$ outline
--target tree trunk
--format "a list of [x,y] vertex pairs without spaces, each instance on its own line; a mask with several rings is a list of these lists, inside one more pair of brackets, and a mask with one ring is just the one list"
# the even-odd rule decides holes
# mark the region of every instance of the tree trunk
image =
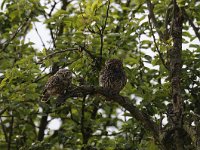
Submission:
[[175,129],[176,129],[174,134],[176,149],[179,150],[183,150],[184,148],[183,138],[181,137],[180,130],[182,128],[183,108],[183,102],[181,94],[181,82],[180,84],[181,79],[181,75],[182,61],[181,57],[182,51],[182,30],[183,18],[181,10],[177,4],[175,0],[173,2],[174,11],[173,9],[172,27],[171,30],[171,34],[173,41],[173,47],[170,51],[170,71],[171,79],[172,97],[173,109],[175,116],[174,122],[173,122]]

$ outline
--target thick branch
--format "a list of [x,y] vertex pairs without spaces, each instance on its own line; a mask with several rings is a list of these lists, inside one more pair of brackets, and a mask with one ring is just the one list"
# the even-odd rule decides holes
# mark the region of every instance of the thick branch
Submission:
[[181,75],[182,61],[181,57],[182,51],[182,34],[183,22],[183,18],[182,13],[176,2],[176,0],[173,0],[173,16],[172,25],[171,34],[173,41],[173,47],[170,51],[170,67],[171,77],[172,97],[173,109],[175,116],[174,125],[177,129],[178,130],[175,130],[175,134],[174,139],[175,137],[175,142],[177,150],[183,150],[184,148],[184,144],[181,132],[178,129],[178,128],[182,128],[183,108],[183,102],[181,94]]
[[176,1],[174,0],[174,14],[173,18],[172,27],[171,31],[172,31],[173,47],[170,51],[170,64],[171,78],[172,94],[174,110],[177,116],[177,122],[180,126],[181,124],[181,120],[183,108],[183,104],[181,94],[180,80],[182,64],[181,53],[182,55],[182,31],[183,25],[182,27],[183,19],[182,14],[180,9],[176,3]]
[[45,133],[46,132],[44,132],[48,123],[47,118],[48,120],[48,113],[47,115],[42,117],[40,123],[38,135],[38,141],[43,141]]
[[116,102],[123,107],[128,111],[129,111],[134,118],[139,121],[151,132],[152,132],[155,139],[163,149],[165,149],[159,141],[159,130],[158,126],[148,115],[141,111],[135,106],[132,103],[127,97],[124,97],[120,95],[113,94],[113,92],[108,89],[100,87],[90,86],[79,86],[81,87],[76,87],[68,91],[63,97],[65,99],[72,97],[83,97],[90,94],[90,95],[99,94],[105,97],[108,99],[113,101]]

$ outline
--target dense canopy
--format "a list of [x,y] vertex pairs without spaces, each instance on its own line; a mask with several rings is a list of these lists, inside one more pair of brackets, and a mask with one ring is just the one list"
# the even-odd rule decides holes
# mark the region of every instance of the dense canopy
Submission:
[[[42,149],[56,150],[60,149],[103,150],[126,149],[135,150],[139,149],[158,150],[187,150],[200,149],[200,124],[199,120],[200,114],[200,44],[200,0],[194,0],[1,0],[0,5],[0,95],[0,149],[13,150],[17,149],[24,150],[38,150]],[[122,61],[127,78],[127,82],[124,88],[117,94],[106,88],[99,86],[99,73],[108,59],[118,59]],[[47,102],[41,102],[46,81],[61,68],[69,69],[73,74],[72,84],[60,94],[51,96]]]

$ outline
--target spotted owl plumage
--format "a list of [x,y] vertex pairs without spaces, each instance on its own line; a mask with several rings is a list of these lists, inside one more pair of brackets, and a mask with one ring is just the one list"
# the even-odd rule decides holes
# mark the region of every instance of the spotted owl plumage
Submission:
[[53,95],[59,95],[61,94],[70,87],[72,80],[72,75],[71,71],[70,71],[66,69],[61,69],[57,71],[54,75],[49,78],[45,86],[43,93],[42,101],[48,101],[49,97]]
[[124,70],[123,65],[121,61],[117,59],[110,59],[112,60],[108,60],[105,64],[105,67],[100,71],[99,82],[100,86],[111,89],[114,92],[118,93],[123,89],[126,84],[127,78]]

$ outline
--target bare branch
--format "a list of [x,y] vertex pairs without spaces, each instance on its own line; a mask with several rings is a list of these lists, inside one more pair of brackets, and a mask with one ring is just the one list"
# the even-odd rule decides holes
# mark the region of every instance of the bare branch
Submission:
[[44,42],[41,36],[38,31],[38,30],[34,22],[33,24],[35,28],[35,30],[38,36],[39,37],[42,44],[45,49],[46,49],[45,43]]

